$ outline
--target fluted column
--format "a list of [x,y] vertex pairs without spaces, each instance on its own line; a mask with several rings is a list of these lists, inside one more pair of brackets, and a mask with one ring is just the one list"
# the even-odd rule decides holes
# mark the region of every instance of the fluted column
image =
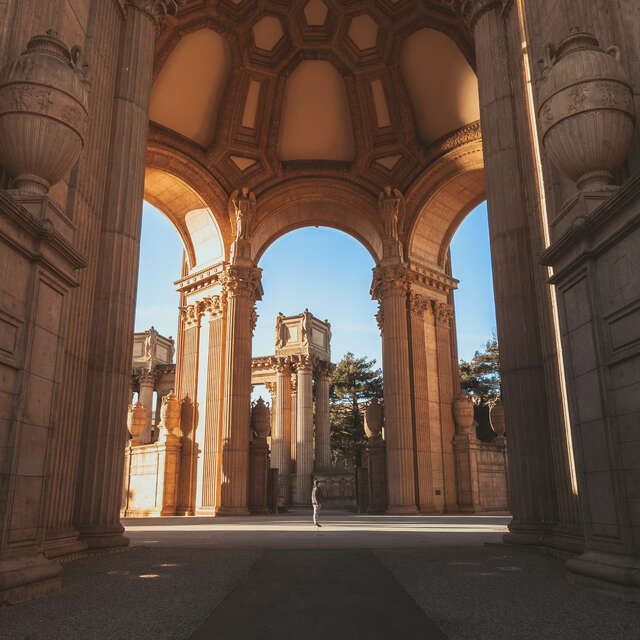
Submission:
[[250,409],[252,321],[255,301],[260,291],[260,270],[250,266],[229,265],[225,274],[225,287],[227,294],[226,340],[225,366],[226,370],[223,395],[221,474],[220,501],[216,513],[220,515],[241,515],[248,514],[249,430]]
[[297,447],[297,392],[298,384],[297,373],[294,372],[290,377],[291,393],[291,413],[289,435],[290,461],[289,492],[290,500],[292,503],[295,498],[295,494],[297,467],[296,459]]
[[222,367],[224,347],[223,341],[224,331],[224,310],[227,302],[223,295],[205,299],[205,309],[209,315],[209,330],[206,397],[200,401],[206,402],[205,427],[202,448],[201,483],[201,502],[196,506],[197,513],[214,513],[218,501],[219,491],[218,467],[220,458],[221,426],[221,389],[223,377]]
[[155,376],[151,371],[146,371],[140,375],[139,380],[140,391],[139,392],[139,402],[144,407],[146,414],[145,427],[139,439],[144,443],[151,443],[151,434],[153,411],[153,397],[155,382]]
[[163,13],[168,9],[175,9],[175,3],[152,0],[130,0],[125,4],[126,16],[121,41],[120,61],[114,102],[112,133],[110,141],[109,180],[103,208],[99,263],[94,296],[84,434],[75,518],[82,537],[90,547],[107,547],[127,544],[119,518],[124,452],[126,437],[127,386],[130,375],[142,205],[148,124],[148,114],[156,30]]
[[427,374],[427,365],[425,335],[425,312],[429,305],[430,301],[422,295],[411,292],[408,299],[409,328],[410,332],[410,358],[412,382],[412,398],[415,427],[415,455],[417,474],[417,485],[418,489],[417,502],[421,512],[431,512],[435,510],[434,501],[433,474],[431,460],[431,439],[429,413],[429,400]]
[[297,418],[296,441],[296,471],[295,504],[310,504],[311,496],[311,486],[313,466],[313,414],[312,391],[312,367],[308,357],[303,356],[297,370]]
[[275,420],[271,443],[271,454],[272,466],[278,469],[279,495],[278,506],[286,506],[289,501],[289,495],[290,451],[290,431],[291,409],[290,368],[288,364],[283,363],[278,365],[276,383]]
[[329,410],[329,364],[323,362],[319,364],[316,382],[316,432],[315,455],[315,465],[317,470],[328,470],[331,466],[330,435]]
[[454,390],[451,351],[451,334],[453,322],[453,306],[446,302],[439,302],[433,301],[433,311],[435,326],[437,365],[438,393],[440,404],[440,420],[442,455],[444,506],[446,512],[454,512],[458,510],[455,455],[453,445],[455,434],[455,426],[453,416],[453,404],[456,390]]
[[407,317],[407,292],[408,286],[404,270],[400,264],[374,268],[374,281],[372,287],[372,296],[380,302],[382,327],[384,396],[385,418],[385,436],[387,444],[387,453],[388,511],[392,513],[416,513],[415,455],[414,434],[412,416]]
[[532,220],[533,230],[529,230],[530,218],[527,212],[519,149],[520,142],[516,120],[509,62],[510,52],[507,42],[501,1],[493,0],[467,0],[465,9],[474,33],[483,142],[498,338],[500,346],[502,393],[506,422],[509,426],[509,446],[513,517],[508,536],[512,541],[539,543],[557,519],[556,498],[554,494],[550,441],[550,417],[545,392],[544,361],[541,344],[538,302],[535,289],[535,271],[541,268],[531,249],[530,236],[539,232],[539,220]]

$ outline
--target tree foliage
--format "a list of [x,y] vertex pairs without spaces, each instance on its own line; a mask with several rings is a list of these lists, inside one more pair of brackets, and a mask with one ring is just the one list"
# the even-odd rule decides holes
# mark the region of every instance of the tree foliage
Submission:
[[333,372],[330,383],[330,418],[332,455],[334,463],[341,464],[348,468],[359,466],[365,442],[363,409],[365,404],[375,398],[382,402],[383,388],[381,369],[374,369],[376,361],[364,357],[356,358],[353,353],[347,353],[338,364]]
[[498,398],[500,391],[499,350],[497,339],[494,334],[487,342],[482,351],[476,351],[470,362],[461,360],[459,364],[459,370],[462,390],[472,396],[477,404],[488,404],[493,402]]

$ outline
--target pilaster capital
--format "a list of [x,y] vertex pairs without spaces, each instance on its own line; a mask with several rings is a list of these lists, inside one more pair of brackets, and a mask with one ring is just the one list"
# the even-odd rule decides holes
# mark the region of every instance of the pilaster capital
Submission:
[[444,327],[450,327],[454,316],[452,304],[432,301],[433,311],[435,319],[437,325]]
[[312,358],[306,354],[302,354],[297,357],[296,368],[297,372],[311,373],[313,369],[313,365]]
[[291,361],[290,357],[278,357],[274,359],[274,368],[278,374],[289,375],[291,374]]
[[407,307],[410,313],[418,316],[419,317],[423,317],[425,312],[427,311],[430,306],[431,300],[427,297],[421,294],[411,291],[410,291],[407,298]]
[[475,28],[477,21],[487,12],[495,10],[501,10],[503,4],[502,0],[465,0],[462,4],[462,10],[464,17],[471,29]]
[[203,306],[203,312],[209,313],[211,321],[212,320],[220,318],[223,314],[226,304],[226,293],[204,298],[202,302]]
[[409,281],[406,268],[401,264],[394,264],[390,265],[375,267],[373,270],[373,281],[370,292],[373,300],[383,301],[387,296],[398,295],[404,295],[408,292]]
[[156,28],[160,27],[166,15],[176,15],[179,7],[186,0],[125,0],[125,7],[130,6],[137,10],[142,12],[153,20]]
[[277,387],[275,382],[269,381],[264,383],[267,390],[273,397],[276,393]]
[[180,313],[186,330],[195,327],[200,327],[202,315],[205,311],[205,305],[204,301],[198,301],[180,308]]
[[228,265],[225,270],[221,279],[226,294],[236,297],[249,297],[253,302],[261,299],[262,295],[261,277],[262,269],[252,266]]

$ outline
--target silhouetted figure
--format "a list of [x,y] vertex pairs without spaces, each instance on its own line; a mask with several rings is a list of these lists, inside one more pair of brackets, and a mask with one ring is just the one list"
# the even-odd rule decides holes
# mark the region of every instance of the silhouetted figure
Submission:
[[314,486],[313,486],[311,499],[313,507],[313,521],[314,527],[321,527],[318,520],[318,515],[321,508],[321,503],[324,496],[322,490],[319,485],[319,481],[314,479]]

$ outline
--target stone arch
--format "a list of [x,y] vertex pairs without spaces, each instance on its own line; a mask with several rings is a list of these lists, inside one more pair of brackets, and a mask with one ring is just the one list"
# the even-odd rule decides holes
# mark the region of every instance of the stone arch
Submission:
[[342,180],[316,178],[285,182],[260,196],[257,203],[256,222],[252,233],[251,246],[252,259],[257,264],[265,250],[278,238],[290,231],[303,227],[322,226],[338,229],[354,237],[368,250],[377,265],[383,256],[381,230],[377,217],[377,208],[376,199],[370,194]]
[[186,183],[176,176],[164,170],[148,166],[145,173],[145,183],[144,198],[166,215],[178,232],[184,244],[190,268],[212,264],[224,260],[226,254],[224,241],[215,217],[205,201]]
[[466,215],[486,198],[481,142],[479,138],[443,156],[425,173],[409,191],[407,195],[407,210],[410,214],[407,226],[407,256],[409,260],[444,270],[448,246],[455,231]]

